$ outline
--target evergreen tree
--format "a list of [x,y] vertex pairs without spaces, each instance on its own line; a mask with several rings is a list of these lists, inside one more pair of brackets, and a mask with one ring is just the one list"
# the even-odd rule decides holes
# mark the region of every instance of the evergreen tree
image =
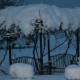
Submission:
[[12,5],[12,4],[11,0],[0,0],[0,8],[4,8],[8,6]]
[[28,3],[24,0],[12,0],[13,5],[16,6],[26,5]]

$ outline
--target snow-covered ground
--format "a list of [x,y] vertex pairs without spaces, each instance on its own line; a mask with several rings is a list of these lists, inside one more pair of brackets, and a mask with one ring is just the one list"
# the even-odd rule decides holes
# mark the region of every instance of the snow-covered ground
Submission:
[[[16,78],[16,77],[14,77],[11,74],[14,74],[14,73],[12,73],[10,74],[9,72],[8,75],[5,75],[0,72],[1,74],[0,74],[0,80],[67,80],[65,79],[65,74],[64,73],[55,73],[51,75],[35,75],[31,79],[30,77],[29,78],[27,77],[27,78],[23,77],[22,78],[21,77],[18,77]],[[20,70],[20,69],[22,69],[23,66],[23,64],[21,65],[21,64],[18,64],[16,65],[17,64],[13,65],[10,67],[11,70],[14,70],[13,72],[20,72],[20,73],[16,73],[16,74],[20,74],[20,76],[26,74],[28,76],[30,75],[32,76],[33,72],[28,72],[28,73],[26,73],[26,70],[24,72]],[[30,67],[29,66],[31,65],[26,65],[27,67],[29,67],[28,70],[29,70]],[[19,67],[19,70],[16,67]],[[14,69],[11,69],[11,68],[14,68]],[[14,69],[16,69],[16,71]],[[31,71],[33,71],[32,69]],[[15,66],[17,66],[15,67]],[[10,72],[11,72],[11,71]]]
[[[34,79],[32,80],[66,80],[64,76],[64,74],[59,75],[61,74],[57,75],[38,75],[34,76]],[[13,79],[8,75],[0,75],[0,80],[29,80],[27,79]]]

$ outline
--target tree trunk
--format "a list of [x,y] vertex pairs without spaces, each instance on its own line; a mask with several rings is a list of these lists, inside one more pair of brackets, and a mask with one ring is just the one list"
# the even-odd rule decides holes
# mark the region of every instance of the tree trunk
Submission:
[[80,40],[79,31],[80,30],[77,30],[76,41],[77,47],[76,51],[77,53],[77,57],[80,57],[80,52],[79,47],[80,49],[80,43],[79,38]]
[[40,71],[41,69],[40,73],[43,74],[43,57],[42,44],[42,30],[41,28],[40,37]]
[[12,63],[12,56],[11,53],[12,55],[11,50],[12,46],[11,45],[11,40],[9,36],[8,40],[8,44],[9,54],[9,65],[13,64]]
[[48,33],[47,37],[48,35],[48,42],[47,40],[48,44],[48,62],[49,68],[49,72],[51,75],[51,64],[50,53],[50,35]]

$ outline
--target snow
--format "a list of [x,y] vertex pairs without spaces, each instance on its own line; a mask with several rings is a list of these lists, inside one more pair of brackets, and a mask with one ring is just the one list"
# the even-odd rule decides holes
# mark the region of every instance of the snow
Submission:
[[[33,31],[35,27],[31,24],[34,23],[36,19],[42,19],[44,24],[44,30],[45,28],[46,30],[50,29],[54,30],[55,28],[58,29],[59,29],[60,24],[63,23],[62,26],[63,29],[69,29],[67,28],[74,30],[74,31],[78,28],[80,27],[79,24],[80,26],[80,8],[76,8],[72,9],[68,8],[59,8],[55,6],[53,6],[42,4],[36,4],[32,5],[22,6],[13,7],[13,6],[0,10],[0,25],[3,21],[4,23],[4,24],[1,28],[5,26],[6,26],[7,31],[11,26],[12,24],[16,24],[15,25],[20,27],[23,33],[27,35],[28,34],[32,31]],[[44,76],[46,75],[40,76],[42,75],[36,76],[35,75],[35,78],[34,75],[33,68],[30,68],[30,66],[31,65],[27,65],[27,66],[23,64],[21,64],[17,63],[19,64],[14,64],[10,66],[10,75],[12,75],[12,77],[26,78],[26,77],[34,77],[35,80],[54,80],[52,79],[57,80],[65,80],[64,75],[50,75]],[[65,70],[65,77],[71,79],[69,78],[73,78],[80,79],[79,75],[80,75],[79,68],[80,70],[79,66],[75,65],[71,65],[73,66],[68,66]],[[0,75],[0,80],[11,80],[11,77],[9,76]],[[20,80],[18,79],[13,79],[16,80]],[[43,26],[39,26],[42,27],[43,27]],[[28,70],[30,69],[32,70]],[[31,71],[31,73],[29,72]],[[79,73],[77,73],[78,71]],[[24,80],[23,78],[22,80]],[[28,72],[30,73],[27,73]]]
[[73,79],[80,80],[80,66],[76,65],[72,65],[68,66],[65,70],[65,77],[70,80],[70,79],[75,80]]
[[21,6],[13,7],[13,6],[0,10],[0,25],[4,20],[5,22],[6,23],[2,26],[3,28],[6,24],[6,29],[9,29],[10,28],[12,24],[16,24],[15,25],[20,27],[23,33],[27,35],[28,34],[32,31],[33,31],[35,27],[30,24],[33,22],[34,22],[34,20],[38,19],[42,19],[44,24],[44,26],[48,26],[44,28],[47,29],[53,29],[54,31],[54,28],[59,29],[59,27],[62,21],[63,25],[62,26],[63,29],[68,29],[69,27],[73,29],[74,30],[75,30],[80,27],[79,24],[80,26],[80,8],[76,8],[72,9],[68,8],[59,8],[55,6],[52,6],[44,4],[35,4],[33,5]]
[[[65,80],[65,78],[63,74],[59,75],[35,75],[33,80]],[[0,75],[0,80],[31,80],[29,79],[15,79],[17,78],[13,79],[8,75]]]
[[65,68],[65,77],[70,80],[80,80],[80,56],[78,59],[78,65],[70,65]]
[[10,75],[14,78],[20,78],[24,79],[25,78],[30,79],[34,78],[34,71],[32,66],[28,64],[20,63],[14,63],[16,64],[12,64],[10,67],[9,71]]

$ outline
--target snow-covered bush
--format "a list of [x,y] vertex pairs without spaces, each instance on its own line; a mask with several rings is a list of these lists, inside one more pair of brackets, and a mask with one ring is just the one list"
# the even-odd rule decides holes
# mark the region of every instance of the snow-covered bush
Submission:
[[18,63],[14,63],[16,64],[12,64],[9,69],[9,71],[10,75],[14,78],[27,78],[28,80],[28,78],[32,79],[34,77],[34,73],[33,66],[32,66],[28,64]]
[[42,19],[42,20],[44,24],[44,26],[47,26],[43,29],[47,30],[52,29],[50,30],[58,29],[59,29],[59,28],[62,22],[62,29],[65,30],[69,28],[70,29],[75,30],[73,31],[77,30],[78,27],[79,29],[80,21],[80,8],[69,9],[67,8],[59,8],[55,6],[52,6],[44,4],[33,4],[35,5],[20,6],[8,7],[2,10],[0,10],[0,24],[2,24],[2,26],[0,28],[2,28],[3,29],[5,25],[6,27],[6,29],[9,30],[13,23],[14,24],[16,25],[14,26],[19,26],[19,27],[24,34],[27,35],[31,33],[35,28],[32,24],[31,26],[32,22],[33,22],[37,19]]
[[76,65],[71,65],[65,68],[65,75],[66,79],[71,80],[80,80],[80,66]]

